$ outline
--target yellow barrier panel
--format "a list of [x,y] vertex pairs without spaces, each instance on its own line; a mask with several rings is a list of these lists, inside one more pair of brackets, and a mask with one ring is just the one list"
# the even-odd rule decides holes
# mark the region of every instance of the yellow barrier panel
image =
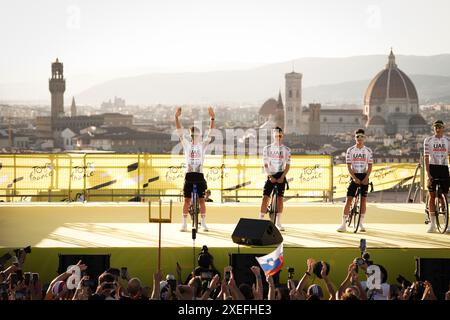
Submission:
[[[184,157],[179,155],[123,154],[2,154],[0,158],[0,199],[4,201],[76,201],[80,199],[91,201],[140,201],[144,198],[152,201],[162,197],[177,201],[181,201],[184,178]],[[238,202],[254,201],[262,195],[263,186],[266,180],[261,158],[254,156],[243,156],[231,157],[208,155],[205,162],[204,173],[208,186],[212,193],[211,198],[216,202],[240,201]],[[296,155],[291,157],[291,168],[288,174],[289,187],[284,196],[291,202],[316,200],[329,201],[334,198],[344,197],[349,179],[346,165],[332,165],[332,156],[322,155]],[[390,163],[388,164],[374,164],[372,176],[376,191],[390,189],[400,183],[410,185],[416,164],[410,163]]]
[[[370,180],[374,186],[374,191],[386,190],[398,185],[407,185],[411,184],[414,176],[417,165],[416,163],[378,163],[373,165]],[[334,198],[338,198],[345,197],[350,178],[346,164],[341,164],[339,165],[335,165],[333,169],[334,173],[334,185],[335,187]]]
[[[166,197],[181,201],[184,178],[184,157],[179,155],[123,154],[17,154],[13,155],[0,155],[0,197],[5,201],[72,201],[82,198],[92,201],[139,201],[144,197],[149,200]],[[211,198],[217,202],[224,201],[250,201],[255,198],[260,198],[266,177],[264,172],[261,158],[255,156],[229,157],[208,155],[203,168],[208,187],[212,192]],[[332,185],[332,158],[328,156],[305,156],[292,156],[290,171],[288,175],[290,190],[285,194],[293,200],[305,198],[331,199]]]

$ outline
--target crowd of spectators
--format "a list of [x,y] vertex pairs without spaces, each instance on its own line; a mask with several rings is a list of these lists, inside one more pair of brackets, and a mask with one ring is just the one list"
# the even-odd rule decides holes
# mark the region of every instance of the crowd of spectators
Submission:
[[[38,273],[27,272],[24,267],[26,256],[32,251],[28,248],[16,250],[14,257],[6,255],[0,258],[0,300],[199,300],[438,300],[430,281],[409,281],[403,277],[396,278],[398,283],[388,283],[387,270],[381,265],[377,265],[381,273],[381,283],[375,288],[368,284],[368,267],[374,263],[365,259],[357,258],[349,263],[346,276],[341,283],[333,283],[329,277],[331,269],[329,263],[308,258],[305,264],[305,271],[297,281],[290,273],[286,283],[276,283],[276,276],[265,276],[258,265],[250,268],[252,277],[245,282],[237,283],[234,270],[231,266],[226,266],[221,274],[215,267],[213,258],[205,245],[198,258],[198,266],[183,281],[181,265],[176,264],[176,276],[172,274],[163,275],[161,271],[154,272],[152,287],[144,286],[139,278],[130,276],[126,268],[108,268],[96,279],[89,279],[89,266],[80,261],[76,265],[81,275],[78,281],[72,281],[71,277],[74,273],[74,266],[59,275],[47,284],[42,283]],[[450,290],[445,293],[445,300],[450,300]],[[12,260],[9,266],[4,262]]]

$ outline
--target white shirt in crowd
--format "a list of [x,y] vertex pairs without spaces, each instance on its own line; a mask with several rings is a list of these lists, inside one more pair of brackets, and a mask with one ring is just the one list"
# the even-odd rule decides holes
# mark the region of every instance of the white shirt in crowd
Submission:
[[390,289],[390,285],[387,283],[383,283],[380,285],[380,289],[372,291],[367,289],[367,282],[365,281],[361,281],[361,285],[364,290],[365,290],[367,295],[367,299],[376,300],[388,300],[389,296]]

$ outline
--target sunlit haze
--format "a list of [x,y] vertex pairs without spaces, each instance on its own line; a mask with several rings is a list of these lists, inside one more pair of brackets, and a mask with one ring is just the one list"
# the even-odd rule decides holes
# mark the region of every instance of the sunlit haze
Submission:
[[450,27],[448,16],[450,3],[444,0],[428,1],[368,1],[364,0],[334,1],[329,0],[315,1],[213,1],[209,0],[191,1],[172,0],[166,1],[48,1],[20,1],[2,1],[0,5],[0,36],[1,42],[0,83],[33,82],[48,76],[50,62],[59,56],[66,66],[66,78],[83,77],[90,83],[120,77],[155,71],[164,72],[199,71],[242,68],[304,57],[334,57],[373,54],[386,54],[389,47],[394,46],[397,54],[430,55],[450,52],[450,42],[446,41]]

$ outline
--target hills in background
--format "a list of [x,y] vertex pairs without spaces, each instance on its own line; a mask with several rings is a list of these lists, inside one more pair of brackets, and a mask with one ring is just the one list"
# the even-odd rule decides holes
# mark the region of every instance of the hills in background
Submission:
[[[242,70],[201,72],[169,73],[153,73],[130,77],[114,79],[87,88],[74,95],[78,104],[90,104],[97,105],[115,96],[123,97],[130,104],[197,104],[220,103],[238,104],[245,103],[261,103],[270,97],[275,97],[281,89],[284,98],[284,74],[292,71],[292,64],[296,71],[303,73],[303,103],[313,102],[330,103],[353,103],[362,104],[365,91],[369,81],[387,64],[387,55],[358,56],[341,58],[305,58]],[[420,56],[400,55],[396,56],[397,65],[415,82],[421,103],[450,102],[450,54],[429,56]],[[14,90],[22,95],[15,97],[19,100],[34,99],[25,95],[33,90],[25,91],[16,85],[0,86],[0,101],[4,92],[9,97]],[[70,78],[66,84],[70,87]]]
[[[195,73],[149,74],[112,80],[90,88],[80,93],[76,99],[82,103],[94,102],[99,103],[109,97],[116,95],[122,96],[130,103],[142,104],[149,103],[260,103],[269,97],[276,96],[280,88],[284,94],[284,74],[291,71],[293,64],[296,71],[303,73],[303,103],[313,102],[332,103],[362,103],[364,94],[369,82],[387,64],[387,55],[373,55],[342,58],[304,58],[289,62],[280,63],[244,70]],[[437,102],[444,100],[450,102],[450,54],[431,56],[397,56],[396,60],[399,67],[410,76],[415,83],[422,103]]]

